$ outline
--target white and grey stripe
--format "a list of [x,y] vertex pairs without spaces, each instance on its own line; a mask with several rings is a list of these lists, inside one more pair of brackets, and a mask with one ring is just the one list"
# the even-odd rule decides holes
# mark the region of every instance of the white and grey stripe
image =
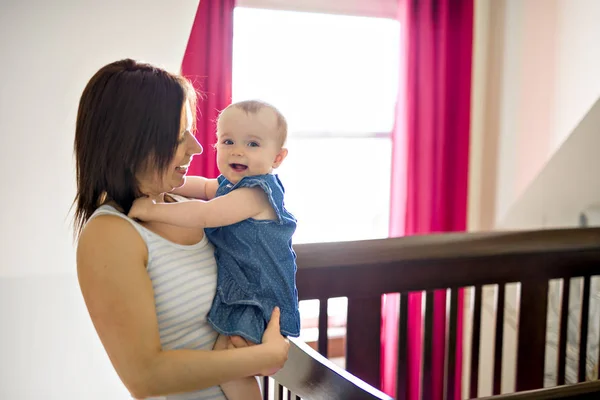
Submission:
[[[208,323],[206,318],[216,291],[217,269],[213,247],[205,236],[199,243],[187,246],[173,243],[140,225],[112,207],[105,205],[96,210],[92,217],[100,215],[114,215],[128,220],[139,233],[145,242],[148,249],[148,261],[147,270],[153,286],[161,344],[164,350],[181,349],[211,350],[218,335]],[[172,395],[160,398],[164,400],[225,400],[225,396],[219,386],[191,393]]]

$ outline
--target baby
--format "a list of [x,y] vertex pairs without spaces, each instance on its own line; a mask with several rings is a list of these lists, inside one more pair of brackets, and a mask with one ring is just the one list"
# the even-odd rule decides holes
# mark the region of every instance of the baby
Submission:
[[[281,335],[296,337],[300,334],[300,319],[295,281],[296,263],[291,240],[296,228],[296,219],[284,207],[284,188],[278,177],[272,173],[288,155],[284,146],[287,134],[287,123],[284,117],[275,107],[263,102],[253,100],[235,103],[224,109],[217,120],[217,164],[221,174],[216,180],[199,177],[188,177],[184,185],[176,190],[177,194],[197,199],[185,202],[156,204],[147,197],[135,201],[128,216],[146,221],[157,221],[185,227],[205,228],[206,235],[215,247],[215,256],[218,267],[217,292],[207,319],[221,336],[214,349],[237,347],[259,343],[274,308],[279,307]],[[255,379],[223,384],[223,389],[230,400],[237,398],[261,398]]]

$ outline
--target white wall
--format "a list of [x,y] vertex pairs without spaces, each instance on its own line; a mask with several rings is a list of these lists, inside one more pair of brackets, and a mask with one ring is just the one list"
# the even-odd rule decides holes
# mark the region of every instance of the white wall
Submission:
[[[544,114],[544,118],[551,117],[552,127],[543,138],[548,145],[544,154],[545,162],[526,187],[519,190],[511,203],[497,223],[501,228],[524,229],[576,226],[578,222],[578,214],[587,206],[600,203],[600,179],[596,178],[600,133],[597,126],[599,110],[597,102],[600,96],[600,48],[597,44],[600,39],[600,2],[593,0],[552,0],[557,2],[556,22],[553,32],[555,48],[553,88],[545,91],[554,101],[553,112]],[[553,61],[548,59],[547,64]]]
[[552,140],[552,150],[557,150],[600,96],[600,48],[598,44],[600,37],[600,2],[596,0],[559,0],[558,24],[557,35],[560,52],[557,59],[555,131]]
[[504,229],[532,229],[573,227],[578,226],[580,213],[590,208],[600,206],[600,143],[600,99],[599,99],[560,148],[556,152],[542,171],[525,191],[519,200],[511,209],[501,226]]
[[[470,230],[492,229],[500,225],[520,197],[588,111],[600,95],[600,47],[596,44],[600,37],[600,2],[593,0],[475,0],[476,9],[490,8],[492,2],[498,11],[488,17],[501,21],[500,29],[489,23],[488,30],[480,29],[479,37],[492,36],[486,38],[488,46],[476,46],[474,57],[474,95],[473,113],[471,169],[479,171],[470,175]],[[495,160],[495,165],[490,165],[489,159]]]
[[3,186],[7,189],[0,199],[0,355],[0,398],[23,399],[111,399],[128,398],[104,355],[88,317],[76,282],[73,244],[71,235],[69,210],[74,194],[74,170],[72,147],[78,98],[88,79],[102,65],[120,58],[129,57],[153,62],[173,71],[179,70],[198,2],[194,0],[106,0],[102,1],[82,0],[0,0],[0,168]]

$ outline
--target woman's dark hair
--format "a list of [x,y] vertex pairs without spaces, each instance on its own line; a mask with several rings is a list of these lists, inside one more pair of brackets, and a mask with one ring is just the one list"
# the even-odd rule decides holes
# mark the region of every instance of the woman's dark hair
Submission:
[[140,196],[136,173],[149,164],[164,172],[173,157],[179,141],[181,112],[185,102],[189,100],[191,111],[195,114],[196,95],[190,83],[182,76],[170,73],[152,65],[125,59],[104,66],[90,79],[81,96],[77,117],[74,147],[76,162],[77,192],[74,202],[75,210],[75,236],[79,235],[83,227],[98,206],[108,199],[113,201],[127,213],[136,197]]

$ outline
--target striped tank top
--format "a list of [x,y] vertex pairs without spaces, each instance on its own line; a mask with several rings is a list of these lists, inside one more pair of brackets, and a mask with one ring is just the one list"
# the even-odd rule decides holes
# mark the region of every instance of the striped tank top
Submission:
[[[214,248],[205,236],[200,242],[193,245],[182,245],[174,243],[149,230],[131,219],[111,206],[103,205],[96,210],[91,218],[101,215],[114,215],[129,221],[138,232],[146,244],[148,251],[147,271],[152,283],[161,344],[164,350],[185,349],[211,350],[218,335],[206,321],[216,291],[217,269],[214,253]],[[155,398],[153,400],[223,400],[227,399],[219,386],[195,392]]]

